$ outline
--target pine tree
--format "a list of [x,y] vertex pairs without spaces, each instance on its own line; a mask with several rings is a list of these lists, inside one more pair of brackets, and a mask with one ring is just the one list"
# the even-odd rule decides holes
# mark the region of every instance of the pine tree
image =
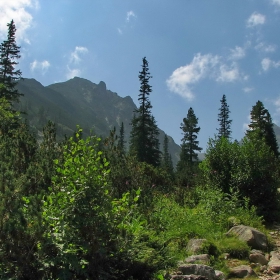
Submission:
[[21,94],[15,88],[17,82],[21,77],[21,70],[15,70],[15,66],[19,63],[17,61],[20,57],[20,48],[21,47],[17,46],[15,37],[16,29],[15,25],[13,20],[7,24],[8,30],[7,40],[3,41],[0,46],[0,81],[5,87],[0,90],[0,97],[4,97],[11,103],[18,100]]
[[252,107],[251,114],[251,123],[249,124],[249,128],[247,131],[247,137],[252,140],[255,139],[259,140],[263,138],[264,138],[265,142],[270,148],[271,150],[275,155],[277,157],[279,156],[278,145],[273,127],[273,124],[272,119],[268,110],[266,109],[261,101],[258,101],[255,106]]
[[139,108],[135,110],[135,114],[133,118],[131,123],[132,129],[130,136],[130,152],[135,155],[140,162],[145,162],[157,166],[160,164],[160,157],[159,142],[158,137],[159,131],[155,120],[151,113],[152,106],[149,100],[149,96],[152,91],[152,88],[149,83],[150,78],[152,78],[149,71],[148,62],[144,56],[142,67],[142,71],[139,72],[140,88],[139,98],[138,99],[140,104]]
[[229,115],[230,111],[229,112],[229,107],[226,101],[226,97],[224,94],[222,98],[220,101],[221,102],[221,106],[219,110],[220,112],[218,115],[218,120],[220,125],[219,129],[216,130],[220,131],[218,133],[219,138],[224,137],[229,139],[231,134],[231,126],[232,120],[229,119]]

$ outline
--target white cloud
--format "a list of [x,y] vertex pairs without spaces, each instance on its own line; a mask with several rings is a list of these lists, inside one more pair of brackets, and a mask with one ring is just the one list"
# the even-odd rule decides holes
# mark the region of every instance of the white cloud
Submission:
[[247,21],[247,27],[254,27],[258,25],[262,25],[264,24],[266,19],[264,15],[260,14],[261,13],[254,12],[249,18]]
[[191,85],[195,84],[200,80],[204,78],[208,74],[210,69],[214,68],[219,62],[219,56],[213,56],[212,54],[202,55],[199,52],[193,59],[191,63],[185,66],[177,68],[167,80],[167,85],[170,91],[176,93],[190,101],[194,99],[194,93],[192,92]]
[[264,58],[261,62],[261,64],[263,71],[268,71],[271,67],[276,68],[280,67],[280,61],[277,62],[272,60],[268,58]]
[[71,78],[77,77],[81,75],[81,70],[79,69],[70,69],[69,66],[67,66],[68,70],[67,75],[66,73],[66,78],[69,79],[73,79]]
[[[278,96],[278,98],[274,100],[273,99],[273,104],[276,108],[276,112],[275,115],[278,115],[276,116],[280,115],[280,96]],[[275,123],[276,121],[277,120],[272,121]]]
[[5,39],[7,35],[7,24],[13,19],[15,23],[17,30],[16,35],[17,41],[24,41],[30,44],[30,42],[26,34],[26,32],[32,25],[33,16],[26,10],[29,8],[38,8],[38,0],[1,0],[0,3],[0,38]]
[[231,54],[230,53],[229,59],[233,60],[237,60],[241,59],[245,57],[245,49],[241,47],[237,46],[235,48],[230,50]]
[[51,64],[50,65],[49,61],[45,60],[41,62],[40,62],[36,60],[34,60],[31,64],[30,62],[30,67],[31,71],[39,70],[43,73],[41,74],[45,74],[49,68]]
[[274,4],[280,6],[280,0],[271,0],[272,4]]
[[243,130],[244,132],[248,130],[249,129],[249,125],[251,122],[251,115],[250,113],[247,117],[247,122],[244,122],[243,125]]
[[232,82],[240,78],[240,74],[237,66],[236,63],[234,63],[230,66],[228,66],[224,64],[220,65],[220,69],[217,79],[216,77],[216,81],[223,82]]
[[122,35],[123,33],[123,31],[119,28],[117,28],[119,34]]
[[255,47],[256,50],[268,53],[271,53],[276,51],[277,47],[276,45],[268,45],[263,42],[262,42],[257,45]]
[[85,47],[80,46],[76,46],[74,51],[72,53],[71,51],[70,58],[70,63],[78,64],[81,60],[80,55],[83,54],[87,53],[88,51],[89,50]]
[[132,11],[128,11],[127,14],[126,21],[129,22],[132,17],[136,18],[136,17],[135,13],[131,10]]
[[248,93],[254,90],[254,88],[252,87],[247,87],[243,88],[243,91],[246,93]]
[[[216,81],[217,82],[233,82],[242,78],[239,70],[237,64],[234,62],[229,66],[224,63],[224,59],[219,56],[210,54],[202,55],[199,53],[194,56],[194,57],[191,63],[184,66],[180,67],[173,71],[172,75],[168,78],[166,82],[169,90],[185,98],[189,101],[193,100],[195,96],[193,90],[193,86],[203,79],[208,78]],[[246,76],[243,77],[245,80]]]

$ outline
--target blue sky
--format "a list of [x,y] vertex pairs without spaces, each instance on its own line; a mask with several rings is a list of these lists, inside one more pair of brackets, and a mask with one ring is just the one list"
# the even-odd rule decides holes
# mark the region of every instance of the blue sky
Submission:
[[142,59],[145,55],[149,63],[150,72],[153,77],[150,81],[153,89],[150,99],[153,106],[153,113],[159,127],[171,136],[179,145],[182,137],[180,125],[189,108],[193,107],[201,128],[198,138],[201,147],[205,150],[209,137],[214,137],[218,127],[217,117],[221,98],[224,93],[231,111],[230,116],[232,120],[232,137],[239,140],[243,137],[248,123],[251,109],[259,99],[269,111],[275,123],[280,124],[280,0],[237,0],[231,1],[213,0],[100,0],[0,0],[0,39],[4,40],[7,33],[7,23],[14,19],[17,29],[17,42],[21,47],[21,57],[19,66],[25,78],[34,78],[44,85],[68,80],[77,75],[98,84],[101,80],[108,84],[106,88],[124,97],[130,94],[136,105],[140,86],[137,73],[141,70]]

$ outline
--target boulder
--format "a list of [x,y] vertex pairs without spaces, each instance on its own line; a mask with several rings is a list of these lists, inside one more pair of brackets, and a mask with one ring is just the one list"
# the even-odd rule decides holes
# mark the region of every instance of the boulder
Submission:
[[268,264],[268,260],[266,259],[264,255],[258,252],[252,252],[249,256],[249,258],[250,262],[257,263],[261,265],[265,265]]
[[204,239],[190,239],[187,245],[187,251],[188,251],[195,254],[200,253],[203,247],[203,244],[208,240]]
[[215,271],[216,279],[221,280],[225,280],[225,276],[223,272],[216,270]]
[[208,266],[200,264],[185,264],[179,266],[178,269],[184,275],[198,275],[205,276],[208,280],[212,280],[216,279],[216,277],[215,270],[212,268]]
[[227,235],[233,235],[231,234],[237,235],[239,239],[245,242],[251,247],[254,249],[266,250],[267,248],[267,239],[265,234],[259,231],[254,228],[242,225],[238,225],[240,226],[235,226],[230,229],[226,234]]
[[195,264],[193,263],[205,264],[205,265],[210,263],[210,258],[208,254],[202,254],[198,255],[193,255],[187,258],[186,258],[184,262],[190,264],[190,263]]
[[251,276],[256,276],[256,274],[250,266],[246,265],[240,265],[242,266],[235,267],[230,270],[229,277],[235,278],[233,277],[239,278],[243,278]]
[[271,271],[274,272],[279,272],[280,270],[280,257],[279,253],[278,253],[274,251],[270,252],[271,256],[269,263],[268,261],[268,266]]
[[206,280],[208,279],[204,276],[198,275],[172,275],[171,278],[171,280]]

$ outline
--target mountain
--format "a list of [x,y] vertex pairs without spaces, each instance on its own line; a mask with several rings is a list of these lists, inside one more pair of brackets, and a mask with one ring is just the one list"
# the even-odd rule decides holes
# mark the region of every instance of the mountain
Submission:
[[[46,87],[34,79],[24,79],[18,82],[17,88],[23,95],[20,99],[18,106],[19,111],[27,112],[26,117],[33,131],[37,134],[39,139],[42,135],[42,129],[49,119],[57,124],[57,133],[58,139],[63,139],[64,135],[72,136],[78,124],[81,127],[85,136],[89,135],[92,130],[94,134],[103,137],[107,137],[110,131],[115,127],[118,134],[122,121],[124,124],[125,136],[125,140],[128,146],[131,127],[130,123],[136,107],[131,97],[127,96],[123,98],[116,93],[111,91],[106,88],[106,84],[102,81],[98,84],[82,78],[76,77],[65,82],[52,84]],[[175,143],[172,137],[168,136],[169,140],[169,149],[175,166],[179,158],[180,150],[180,146]],[[159,140],[162,145],[165,134],[164,131],[160,130]]]

